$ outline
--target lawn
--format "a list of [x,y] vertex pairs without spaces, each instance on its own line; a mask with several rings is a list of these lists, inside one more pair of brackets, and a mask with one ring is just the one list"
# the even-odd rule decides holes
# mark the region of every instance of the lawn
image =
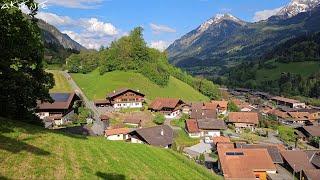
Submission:
[[72,90],[70,85],[67,79],[57,70],[47,70],[47,72],[49,72],[53,74],[54,75],[55,85],[51,90],[50,88],[50,92],[71,92]]
[[133,144],[122,142],[107,141],[104,137],[87,137],[61,133],[51,130],[44,130],[43,128],[23,123],[0,118],[0,179],[121,179],[214,179],[219,177],[185,157],[171,150],[153,147],[140,144]]
[[186,132],[182,129],[183,130],[175,130],[175,139],[174,139],[176,147],[178,151],[182,151],[184,147],[189,147],[197,144],[201,141],[200,140],[199,138],[190,138]]
[[131,88],[135,90],[139,90],[146,95],[147,100],[152,100],[158,97],[173,97],[180,98],[186,101],[205,101],[209,99],[190,86],[175,78],[171,77],[168,85],[164,87],[161,87],[153,83],[146,77],[138,73],[133,72],[115,71],[107,73],[101,76],[97,70],[96,70],[88,74],[72,74],[73,78],[76,82],[82,89],[89,99],[93,100],[97,99],[101,99],[105,98],[107,94],[116,90],[120,88]]
[[310,61],[304,61],[306,62],[302,62],[282,63],[273,63],[275,62],[271,63],[275,65],[278,67],[271,69],[262,69],[257,71],[257,77],[256,77],[258,81],[269,80],[273,80],[278,79],[283,72],[288,72],[296,74],[300,74],[304,77],[310,76],[310,75],[314,73],[320,69],[320,62]]

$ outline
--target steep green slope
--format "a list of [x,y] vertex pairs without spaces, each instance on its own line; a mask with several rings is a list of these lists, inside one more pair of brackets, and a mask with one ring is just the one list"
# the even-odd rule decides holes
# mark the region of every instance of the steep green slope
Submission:
[[55,82],[55,86],[51,89],[50,88],[50,92],[68,92],[72,91],[72,89],[68,81],[63,75],[62,73],[57,70],[47,70],[47,72],[49,72],[53,74]]
[[115,71],[106,73],[102,75],[99,74],[98,69],[92,72],[87,74],[72,74],[72,77],[90,99],[102,99],[106,97],[106,94],[111,92],[120,88],[127,88],[138,89],[145,94],[147,99],[151,100],[157,97],[173,97],[180,98],[187,101],[205,101],[209,99],[187,84],[171,76],[168,85],[162,87],[154,83],[144,76],[138,73],[130,71],[126,72],[122,71]]
[[122,142],[112,142],[100,137],[93,137],[75,136],[42,129],[39,127],[23,123],[0,118],[0,179],[99,179],[198,179],[215,179],[220,178],[202,167],[189,160],[183,156],[171,150],[162,149],[140,144],[133,144]]

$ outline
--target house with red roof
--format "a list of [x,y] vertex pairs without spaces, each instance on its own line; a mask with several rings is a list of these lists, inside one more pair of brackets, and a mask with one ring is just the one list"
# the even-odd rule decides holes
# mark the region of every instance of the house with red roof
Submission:
[[248,128],[252,130],[259,124],[259,117],[258,113],[254,112],[230,112],[228,118],[228,123],[230,123],[234,125],[236,129],[240,130],[240,129],[244,128]]
[[149,106],[149,110],[153,111],[154,112],[159,112],[163,114],[164,114],[165,118],[172,119],[179,117],[182,111],[182,107],[186,104],[181,100],[177,98],[156,98],[154,101],[153,100]]
[[189,119],[187,120],[186,121],[186,130],[188,133],[190,137],[195,138],[203,137],[207,138],[206,141],[210,142],[212,137],[220,136],[221,135],[221,131],[227,129],[227,127],[224,121],[223,120],[209,119]]
[[109,140],[125,140],[129,139],[129,135],[130,129],[126,128],[117,128],[113,129],[109,129],[105,130],[105,137]]
[[218,146],[218,154],[219,158],[218,163],[218,169],[223,173],[224,179],[228,180],[243,179],[250,180],[263,179],[267,179],[267,174],[276,174],[277,170],[267,150],[268,149],[237,149],[230,147]]

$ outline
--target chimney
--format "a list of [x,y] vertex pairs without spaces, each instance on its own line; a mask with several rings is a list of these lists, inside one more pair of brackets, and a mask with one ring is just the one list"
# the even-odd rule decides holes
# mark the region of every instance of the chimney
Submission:
[[139,88],[137,91],[138,92],[140,92]]
[[117,92],[115,91],[114,89],[113,93]]
[[162,137],[163,135],[164,137],[164,130],[162,128],[160,133]]

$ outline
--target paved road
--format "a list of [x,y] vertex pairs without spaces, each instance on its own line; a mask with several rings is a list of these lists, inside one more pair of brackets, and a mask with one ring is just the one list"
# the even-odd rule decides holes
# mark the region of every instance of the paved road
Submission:
[[61,72],[66,78],[71,86],[71,87],[77,94],[77,95],[81,96],[84,103],[86,107],[92,110],[94,114],[93,113],[94,117],[95,120],[99,120],[100,114],[97,108],[92,101],[89,100],[78,85],[75,82],[69,74],[65,71],[61,71]]
[[93,120],[94,118],[93,124],[91,128],[92,132],[96,135],[102,135],[104,134],[104,130],[106,129],[108,125],[107,122],[102,122],[100,119],[100,115],[101,115],[97,108],[92,101],[89,100],[78,85],[75,82],[69,74],[65,71],[61,71],[61,72],[66,78],[71,86],[71,88],[75,91],[78,96],[80,96],[84,103],[87,108],[92,110],[93,114]]

